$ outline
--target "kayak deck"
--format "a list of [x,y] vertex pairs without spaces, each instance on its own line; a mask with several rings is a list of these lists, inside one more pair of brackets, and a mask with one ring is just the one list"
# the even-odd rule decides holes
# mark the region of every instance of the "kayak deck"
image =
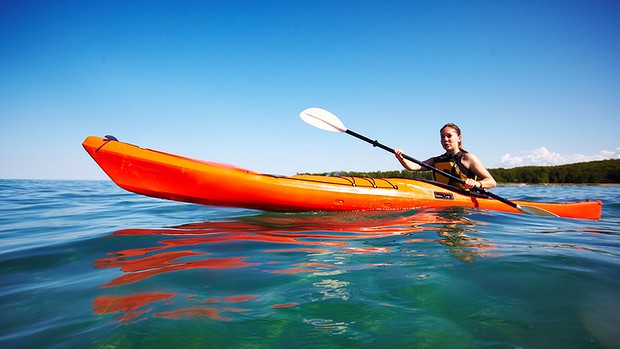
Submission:
[[[192,159],[136,146],[126,143],[89,135],[83,143],[85,149],[108,176],[121,188],[139,194],[164,199],[215,206],[238,207],[280,212],[314,211],[404,210],[422,208],[453,207],[464,207],[505,212],[520,213],[517,209],[494,199],[464,192],[454,188],[427,181],[397,178],[334,177],[309,175],[281,176],[262,174],[229,165]],[[600,219],[602,205],[600,201],[589,201],[565,203],[530,202],[515,200],[515,204],[537,207],[567,218]]]

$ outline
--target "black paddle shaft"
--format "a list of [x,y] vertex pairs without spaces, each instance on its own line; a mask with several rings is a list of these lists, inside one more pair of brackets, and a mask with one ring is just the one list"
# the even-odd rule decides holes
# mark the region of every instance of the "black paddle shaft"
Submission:
[[[404,158],[417,164],[429,170],[439,173],[460,183],[463,184],[466,182],[460,178],[420,161],[405,154],[402,154]],[[373,147],[378,147],[391,153],[395,154],[395,150],[389,147],[382,144],[376,140],[371,139],[355,132],[351,130],[347,129],[345,132],[348,134],[373,145]],[[497,200],[502,202],[515,208],[519,208],[517,204],[499,196],[487,191],[483,188],[475,187],[471,189],[474,190],[481,194],[485,194]]]

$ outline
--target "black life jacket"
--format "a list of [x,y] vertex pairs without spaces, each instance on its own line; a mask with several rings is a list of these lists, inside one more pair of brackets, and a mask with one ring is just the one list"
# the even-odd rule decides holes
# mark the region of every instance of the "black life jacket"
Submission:
[[[463,150],[453,155],[446,153],[434,158],[434,167],[448,173],[465,181],[468,177],[477,180],[477,176],[460,162],[464,153],[468,153]],[[462,188],[462,184],[453,179],[434,171],[433,176],[434,180],[439,182],[444,183]]]

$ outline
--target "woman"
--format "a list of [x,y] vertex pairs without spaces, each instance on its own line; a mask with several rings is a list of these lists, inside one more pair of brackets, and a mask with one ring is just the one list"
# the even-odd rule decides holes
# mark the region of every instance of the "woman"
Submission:
[[[440,132],[442,148],[447,152],[439,156],[427,159],[424,163],[449,173],[464,180],[462,185],[456,181],[439,173],[435,172],[433,174],[435,180],[441,182],[461,187],[466,189],[477,188],[482,188],[487,189],[496,187],[496,182],[489,172],[479,159],[475,155],[465,151],[462,147],[462,138],[460,129],[456,124],[448,123],[441,128]],[[402,157],[404,153],[401,149],[396,149],[395,154],[400,163],[407,169],[413,171],[425,170],[427,169]]]

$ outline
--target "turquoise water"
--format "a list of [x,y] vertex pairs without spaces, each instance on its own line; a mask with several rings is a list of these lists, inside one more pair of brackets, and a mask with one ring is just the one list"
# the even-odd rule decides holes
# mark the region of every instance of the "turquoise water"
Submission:
[[125,192],[108,181],[0,181],[0,348],[495,348],[616,348],[620,347],[620,187],[575,187],[535,186],[495,188],[494,193],[510,198],[555,201],[602,199],[604,217],[599,221],[562,219],[464,210],[420,210],[404,212],[276,214],[250,210],[207,207],[152,199]]

